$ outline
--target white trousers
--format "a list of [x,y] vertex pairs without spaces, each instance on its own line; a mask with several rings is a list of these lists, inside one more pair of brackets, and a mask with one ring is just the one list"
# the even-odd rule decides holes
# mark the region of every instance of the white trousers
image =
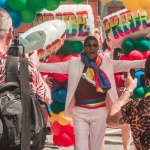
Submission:
[[73,116],[72,116],[74,128],[76,143],[76,150],[100,150],[104,136],[105,136],[106,126],[106,118],[108,114],[108,110],[104,107],[93,109],[89,109],[75,106],[73,110]]

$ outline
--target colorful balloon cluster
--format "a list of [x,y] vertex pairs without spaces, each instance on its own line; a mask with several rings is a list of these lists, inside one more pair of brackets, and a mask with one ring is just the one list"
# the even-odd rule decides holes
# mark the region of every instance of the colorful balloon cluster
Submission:
[[[52,102],[50,106],[51,114],[50,120],[51,124],[51,129],[53,136],[53,142],[58,146],[68,147],[72,145],[75,145],[75,141],[74,130],[72,122],[72,117],[70,116],[64,117],[64,113],[66,97],[67,93],[68,77],[68,75],[66,74],[62,74],[50,73],[47,75],[53,78],[50,80],[52,83],[51,93],[53,102]],[[79,41],[73,41],[71,42],[65,41],[65,43],[61,48],[57,54],[51,56],[46,60],[45,61],[46,63],[63,62],[70,60],[73,57],[79,57],[83,49],[83,43]]]
[[[121,46],[123,51],[124,55],[123,54],[120,58],[120,60],[139,60],[146,59],[150,53],[150,42],[149,40],[145,38],[141,38],[137,40],[131,39],[132,38],[128,38],[123,41]],[[142,78],[141,76],[145,74],[143,69],[136,69],[138,70],[134,73],[134,77],[138,79],[137,88],[134,90],[133,95],[132,97],[135,98],[141,98],[145,96],[149,91],[150,93],[150,88],[145,86],[142,86],[145,84],[141,83]]]
[[[75,145],[75,140],[73,127],[72,122],[72,118],[71,116],[65,117],[64,116],[65,103],[66,99],[67,89],[67,83],[68,75],[58,74],[57,74],[53,73],[55,74],[50,74],[48,75],[54,78],[51,80],[52,84],[51,93],[53,102],[52,102],[50,106],[51,110],[51,115],[50,119],[51,125],[51,129],[53,136],[53,142],[58,146],[69,147],[67,146]],[[67,60],[72,59],[70,58],[74,56],[66,56],[52,55],[47,61],[47,63],[56,62],[60,62],[64,59],[63,58],[67,61],[66,57],[69,59]]]
[[[22,23],[32,23],[36,16],[36,13],[42,11],[44,9],[52,11],[58,8],[61,2],[66,2],[67,0],[34,0],[0,0],[0,7],[4,9],[9,13],[12,18],[13,22],[13,26],[14,28],[18,28]],[[77,4],[81,3],[85,0],[73,0],[71,1]]]

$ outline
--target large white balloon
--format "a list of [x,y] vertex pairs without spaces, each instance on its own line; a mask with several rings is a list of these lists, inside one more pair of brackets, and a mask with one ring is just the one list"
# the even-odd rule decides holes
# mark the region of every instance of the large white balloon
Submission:
[[72,41],[78,41],[76,40],[83,41],[87,36],[92,35],[94,35],[94,18],[92,9],[90,5],[81,4],[79,5],[73,4],[71,5],[60,5],[57,9],[53,11],[43,10],[43,11],[38,13],[36,18],[33,23],[33,25],[36,25],[41,23],[45,21],[59,19],[64,21],[66,26],[66,39]]
[[25,47],[25,52],[27,53],[31,51],[32,50],[38,50],[38,52],[40,59],[44,59],[44,58],[53,54],[56,53],[56,52],[62,45],[63,44],[66,37],[66,32],[65,34],[66,27],[64,21],[60,20],[54,20],[50,21],[47,21],[41,24],[37,25],[30,29],[25,32],[19,36],[19,43],[24,45]]

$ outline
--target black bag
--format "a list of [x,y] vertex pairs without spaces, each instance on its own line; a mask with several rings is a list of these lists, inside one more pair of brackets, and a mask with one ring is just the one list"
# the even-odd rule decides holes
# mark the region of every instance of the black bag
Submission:
[[[10,57],[7,60],[7,81],[4,85],[0,85],[0,118],[2,122],[3,133],[2,134],[0,138],[0,150],[42,150],[44,147],[45,142],[46,138],[46,124],[43,112],[41,106],[41,104],[47,105],[43,102],[38,95],[31,93],[30,94],[29,86],[29,82],[28,63],[27,59],[24,58]],[[18,59],[20,63],[20,70],[21,90],[17,81],[18,77]]]

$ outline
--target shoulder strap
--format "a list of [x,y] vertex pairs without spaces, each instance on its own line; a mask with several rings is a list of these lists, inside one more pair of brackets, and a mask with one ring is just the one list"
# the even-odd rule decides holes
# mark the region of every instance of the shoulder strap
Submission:
[[7,82],[11,82],[16,81],[18,82],[18,62],[20,62],[20,76],[21,94],[22,112],[22,120],[21,137],[21,150],[30,150],[30,123],[31,107],[30,92],[29,85],[29,81],[28,64],[28,59],[24,58],[23,58],[8,56],[6,62],[6,66],[7,74],[6,79],[7,77]]
[[28,64],[28,59],[26,58],[20,58],[20,69],[21,91],[22,107],[22,127],[21,131],[22,129],[21,140],[21,150],[30,150],[30,136],[31,138],[30,131],[30,123],[31,107],[30,91],[29,86],[29,81]]
[[6,71],[7,69],[6,80],[7,82],[11,82],[16,81],[17,83],[18,79],[18,64],[19,58],[17,57],[8,56],[6,60]]

